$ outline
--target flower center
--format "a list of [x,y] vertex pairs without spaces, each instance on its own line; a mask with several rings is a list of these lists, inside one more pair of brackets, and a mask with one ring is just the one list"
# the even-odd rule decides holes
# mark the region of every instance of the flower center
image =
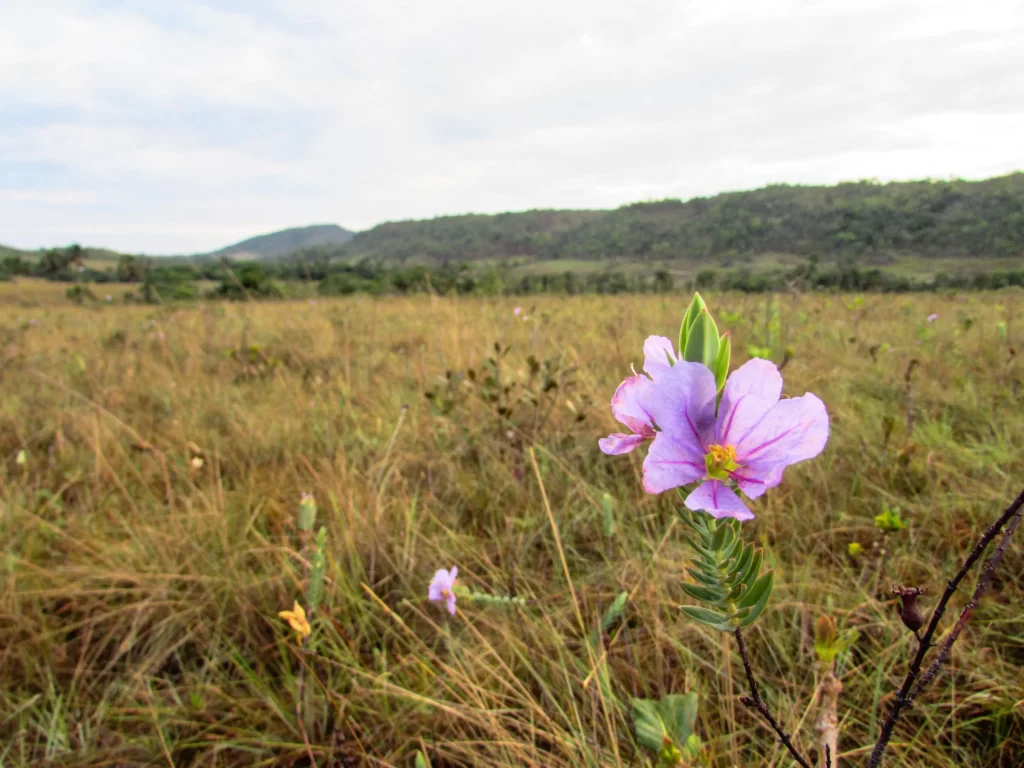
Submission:
[[725,480],[729,477],[728,473],[739,468],[736,459],[736,448],[732,445],[720,445],[716,444],[708,447],[708,452],[705,457],[705,461],[708,478],[712,479]]

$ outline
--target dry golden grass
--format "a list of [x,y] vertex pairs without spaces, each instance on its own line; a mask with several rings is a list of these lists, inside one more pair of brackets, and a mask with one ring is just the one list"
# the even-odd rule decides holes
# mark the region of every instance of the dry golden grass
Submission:
[[[689,622],[678,610],[689,554],[673,522],[673,498],[644,496],[638,484],[641,456],[604,457],[595,442],[615,427],[606,404],[650,333],[673,335],[688,299],[684,296],[523,300],[529,321],[512,316],[513,300],[395,299],[166,307],[69,307],[49,293],[12,306],[9,285],[0,315],[0,765],[409,766],[419,748],[438,766],[604,766],[641,764],[628,717],[629,697],[697,690],[708,766],[792,764],[738,701],[744,677],[726,637]],[[842,671],[840,765],[862,765],[915,642],[897,620],[887,593],[890,582],[921,583],[937,592],[979,532],[1018,490],[1024,477],[1021,363],[1009,350],[1020,334],[1021,295],[1009,292],[948,297],[780,297],[782,344],[794,352],[784,371],[787,394],[818,393],[831,411],[833,438],[822,457],[788,471],[785,483],[757,503],[744,534],[764,544],[778,577],[772,604],[747,637],[768,704],[807,749],[813,745],[815,666],[810,627],[822,612],[862,634]],[[900,722],[887,766],[1020,766],[1024,752],[1024,632],[1021,545],[1012,544],[993,593],[978,611],[937,683]],[[329,539],[328,584],[308,654],[276,614],[302,596],[306,571],[294,522],[300,491],[315,494]],[[518,396],[529,385],[527,357],[561,356],[557,387],[501,418],[481,394],[482,364],[497,343],[512,346],[498,373]],[[522,612],[462,603],[454,619],[425,599],[433,570],[454,564],[472,589],[528,598]],[[709,303],[740,349],[762,342],[766,297],[710,296]],[[630,592],[625,625],[607,641],[610,682],[602,686],[585,633],[622,589]],[[909,527],[884,537],[873,526],[883,504],[899,506]],[[912,380],[913,434],[907,433],[905,372],[911,358],[920,361]],[[616,530],[608,530],[604,495],[609,495]],[[853,540],[865,547],[858,560],[846,554]]]

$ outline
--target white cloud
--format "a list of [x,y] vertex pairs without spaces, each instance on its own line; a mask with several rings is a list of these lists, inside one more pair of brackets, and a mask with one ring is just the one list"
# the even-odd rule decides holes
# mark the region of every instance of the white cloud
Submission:
[[609,207],[643,198],[705,194],[779,181],[825,183],[857,178],[979,177],[1024,168],[1024,7],[1018,2],[925,2],[665,2],[435,0],[429,4],[383,0],[283,0],[164,3],[67,0],[41,5],[16,0],[0,8],[0,241],[30,247],[79,240],[128,250],[178,252],[210,249],[256,232],[324,220],[360,229],[388,219],[536,207]]

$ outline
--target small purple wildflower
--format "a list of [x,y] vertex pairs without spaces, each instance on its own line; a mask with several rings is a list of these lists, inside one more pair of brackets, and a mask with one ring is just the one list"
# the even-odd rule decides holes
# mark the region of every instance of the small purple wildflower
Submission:
[[936,321],[939,317],[940,316],[936,313],[932,313],[934,314],[930,314],[927,318],[927,322],[932,323]]
[[458,571],[457,566],[453,566],[451,570],[439,569],[435,574],[428,588],[428,597],[430,601],[438,602],[445,601],[450,615],[456,615],[456,597],[454,591],[454,585]]
[[516,306],[513,310],[513,314],[516,316],[520,316],[522,313],[522,307],[520,306]]

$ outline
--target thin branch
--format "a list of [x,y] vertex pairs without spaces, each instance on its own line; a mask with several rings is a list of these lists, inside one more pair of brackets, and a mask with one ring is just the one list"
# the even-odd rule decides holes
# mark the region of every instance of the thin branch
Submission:
[[957,573],[948,583],[932,615],[927,628],[920,640],[917,651],[911,663],[903,683],[897,692],[893,707],[884,723],[878,740],[869,759],[868,768],[877,768],[881,765],[884,752],[903,709],[909,707],[912,699],[911,693],[918,678],[925,656],[933,644],[932,640],[949,601],[966,575],[981,557],[987,547],[1003,528],[1024,506],[1024,489],[1002,514],[985,532],[976,544]]
[[782,743],[802,768],[812,768],[807,761],[794,745],[790,737],[771,713],[761,697],[752,669],[741,630],[737,627],[734,632],[748,683],[751,691],[751,695],[740,697],[740,701],[748,708],[758,712],[775,732]]
[[983,594],[990,585],[996,569],[1001,561],[1011,538],[1021,520],[1021,509],[1012,518],[995,550],[983,567],[974,594],[962,611],[954,627],[943,642],[939,653],[911,691],[908,700],[910,704],[932,680],[947,657],[951,649],[970,618],[973,611],[978,605]]

